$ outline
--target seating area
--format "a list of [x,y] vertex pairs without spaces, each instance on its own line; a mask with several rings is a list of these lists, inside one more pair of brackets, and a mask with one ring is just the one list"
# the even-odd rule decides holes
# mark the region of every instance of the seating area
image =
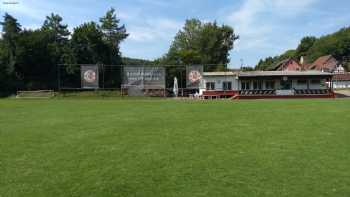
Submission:
[[245,96],[254,95],[254,96],[257,95],[262,95],[264,96],[267,95],[265,96],[270,95],[275,95],[276,91],[277,90],[241,90],[240,92],[239,90],[239,95]]
[[[269,96],[276,95],[276,90],[241,90],[240,92],[239,90],[239,95],[244,96]],[[303,90],[294,90],[296,96],[297,95],[328,95],[332,93],[331,90],[327,89],[307,89]]]
[[328,95],[332,93],[329,89],[306,89],[304,90],[295,90],[295,94],[298,95]]

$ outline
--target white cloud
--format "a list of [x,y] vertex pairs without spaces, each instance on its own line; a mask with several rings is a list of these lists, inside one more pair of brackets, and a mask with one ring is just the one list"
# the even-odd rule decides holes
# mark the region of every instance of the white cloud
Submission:
[[18,3],[16,4],[3,4],[3,2],[0,2],[1,3],[0,10],[2,12],[7,12],[21,15],[37,20],[43,20],[43,19],[46,15],[47,14],[45,9],[39,8],[37,3],[29,1],[25,1],[21,0],[23,1],[18,1]]
[[143,25],[140,25],[128,26],[128,31],[130,34],[129,39],[135,42],[148,42],[167,41],[171,40],[174,36],[177,31],[181,28],[182,24],[174,20],[163,18],[164,19],[149,20],[151,19],[147,20],[146,21]]
[[156,6],[159,7],[167,7],[171,5],[171,1],[157,0],[138,0],[139,2],[143,4]]
[[309,9],[317,0],[294,0],[290,1],[284,0],[245,0],[241,6],[235,9],[231,9],[230,14],[225,19],[227,23],[233,26],[237,34],[240,34],[240,39],[235,46],[235,51],[239,53],[250,53],[250,51],[264,51],[264,53],[270,53],[270,55],[275,55],[293,46],[297,43],[297,38],[291,37],[293,36],[285,32],[291,27],[286,27],[284,22],[294,18],[308,11]]

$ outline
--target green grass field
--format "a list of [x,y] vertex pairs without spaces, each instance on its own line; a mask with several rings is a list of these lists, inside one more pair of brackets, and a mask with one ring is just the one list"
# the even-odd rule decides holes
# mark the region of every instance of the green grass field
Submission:
[[193,102],[169,100],[58,99],[44,100],[26,100],[4,99],[0,101],[0,197],[35,197],[78,196],[86,197],[119,196],[189,196],[222,196],[253,197],[257,196],[276,197],[350,196],[350,100],[286,100]]

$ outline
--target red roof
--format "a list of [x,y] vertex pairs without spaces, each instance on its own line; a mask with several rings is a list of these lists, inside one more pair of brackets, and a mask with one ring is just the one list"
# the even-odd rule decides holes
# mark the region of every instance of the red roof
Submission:
[[[319,57],[316,61],[309,66],[308,69],[323,70],[332,70],[336,69],[337,63],[337,62],[332,55],[327,55],[325,56]],[[331,61],[332,60],[334,61]]]
[[336,74],[333,76],[333,80],[338,81],[350,81],[350,73],[343,73],[341,74]]

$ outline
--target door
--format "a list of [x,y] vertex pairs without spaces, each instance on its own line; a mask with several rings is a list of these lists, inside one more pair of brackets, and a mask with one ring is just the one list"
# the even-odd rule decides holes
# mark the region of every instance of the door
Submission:
[[284,90],[291,90],[292,88],[292,81],[290,80],[281,80],[281,89]]

